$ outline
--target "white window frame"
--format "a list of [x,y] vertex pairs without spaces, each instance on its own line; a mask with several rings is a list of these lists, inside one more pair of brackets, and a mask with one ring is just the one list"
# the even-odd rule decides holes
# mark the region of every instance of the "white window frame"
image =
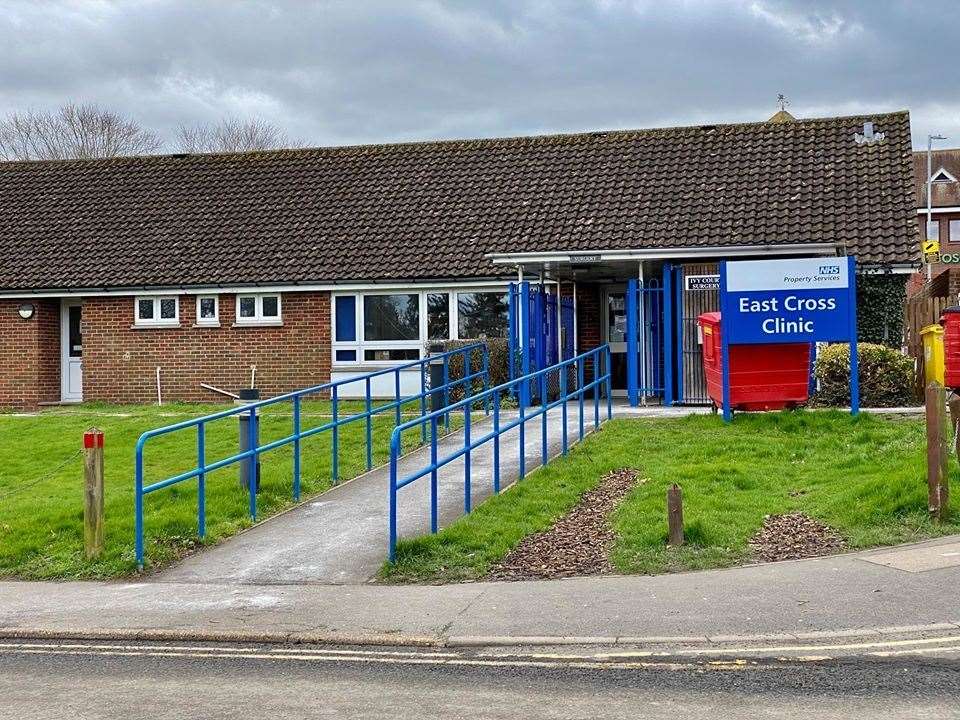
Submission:
[[[934,184],[950,182],[957,182],[957,179],[948,171],[945,168],[941,167],[930,175],[930,182]],[[945,176],[946,179],[942,180],[937,179],[941,174]]]
[[[172,327],[178,327],[180,324],[179,307],[179,297],[175,295],[145,295],[135,296],[133,305],[134,315],[134,327],[139,328]],[[174,301],[175,314],[173,319],[169,318],[162,319],[160,316],[160,304],[162,300],[172,300]],[[153,313],[154,317],[149,319],[142,319],[139,315],[139,306],[141,301],[152,301],[153,305]]]
[[[426,355],[426,349],[430,343],[444,341],[428,339],[428,311],[427,296],[431,294],[446,294],[448,303],[448,337],[444,339],[459,340],[458,293],[489,292],[507,293],[510,286],[505,283],[489,285],[465,285],[460,287],[424,285],[383,288],[338,292],[333,293],[331,299],[331,319],[332,363],[333,367],[361,366],[387,367],[411,361],[391,360],[365,360],[365,351],[381,349],[415,349],[422,360]],[[367,341],[364,337],[364,297],[378,295],[396,295],[401,294],[418,294],[419,320],[418,340],[400,341]],[[342,296],[354,296],[356,341],[337,342],[336,338],[337,318],[337,305],[336,298]],[[356,360],[337,360],[337,350],[352,350],[356,352]]]
[[[201,326],[220,327],[219,308],[219,296],[214,294],[208,294],[206,295],[198,295],[196,298],[196,308],[195,321],[196,325]],[[201,301],[211,299],[214,301],[214,318],[201,318]]]
[[[283,324],[282,313],[282,299],[280,293],[242,293],[236,295],[235,304],[235,326],[278,326]],[[266,297],[276,297],[277,301],[277,316],[273,317],[264,317],[262,312],[263,300]],[[255,315],[252,317],[241,317],[240,312],[241,298],[255,298]]]

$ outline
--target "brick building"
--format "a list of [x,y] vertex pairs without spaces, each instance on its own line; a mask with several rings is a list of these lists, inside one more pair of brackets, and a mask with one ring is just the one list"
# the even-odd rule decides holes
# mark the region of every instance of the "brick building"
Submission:
[[[926,228],[925,237],[939,241],[942,254],[957,255],[960,251],[960,149],[942,149],[931,152],[929,181],[931,190],[930,217],[928,222],[927,193],[928,185],[927,152],[919,151],[914,153],[914,167],[915,189],[918,204],[917,211],[920,228]],[[960,264],[933,263],[929,274],[932,282],[928,283],[926,273],[918,274],[911,282],[911,290],[937,296],[949,296],[956,300],[960,295]]]
[[[610,341],[616,371],[623,363],[623,283],[639,274],[650,287],[674,272],[679,315],[655,320],[682,327],[673,356],[678,377],[699,373],[694,317],[716,300],[710,280],[720,259],[855,254],[862,271],[906,277],[915,262],[916,210],[907,112],[855,117],[795,120],[783,112],[769,122],[517,138],[256,152],[0,164],[0,406],[19,408],[84,400],[135,402],[221,399],[206,385],[234,391],[254,381],[268,395],[420,357],[429,341],[503,336],[507,332],[505,291],[518,276],[544,283],[549,292],[576,298],[576,342],[580,351]],[[662,364],[662,350],[644,340],[644,356]]]

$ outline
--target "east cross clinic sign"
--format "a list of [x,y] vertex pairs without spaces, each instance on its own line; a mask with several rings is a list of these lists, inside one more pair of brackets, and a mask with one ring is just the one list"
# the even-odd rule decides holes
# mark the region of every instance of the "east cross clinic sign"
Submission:
[[853,257],[821,257],[817,258],[723,262],[720,269],[720,297],[722,330],[724,418],[729,420],[729,345],[781,343],[851,342],[851,409],[854,414],[858,413],[859,397],[857,379],[855,265]]

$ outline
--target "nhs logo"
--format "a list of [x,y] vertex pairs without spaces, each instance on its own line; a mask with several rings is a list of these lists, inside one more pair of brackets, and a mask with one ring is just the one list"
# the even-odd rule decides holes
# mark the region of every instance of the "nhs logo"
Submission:
[[836,275],[840,273],[840,265],[821,265],[819,268],[819,275]]

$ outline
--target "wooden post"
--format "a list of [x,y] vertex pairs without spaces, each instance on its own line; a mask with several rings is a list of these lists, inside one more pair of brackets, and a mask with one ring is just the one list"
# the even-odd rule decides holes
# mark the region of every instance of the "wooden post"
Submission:
[[932,518],[937,521],[945,521],[948,511],[949,494],[948,487],[949,465],[949,441],[947,440],[948,426],[946,415],[946,400],[944,388],[934,380],[926,388],[925,396],[927,435],[927,469],[928,491],[928,510]]
[[104,433],[92,427],[83,435],[85,480],[84,495],[84,543],[86,558],[93,559],[101,555],[104,543],[104,482],[103,463]]
[[668,519],[668,526],[669,530],[668,539],[669,546],[680,546],[684,544],[683,510],[682,503],[682,490],[677,484],[673,484],[668,490],[667,495]]

